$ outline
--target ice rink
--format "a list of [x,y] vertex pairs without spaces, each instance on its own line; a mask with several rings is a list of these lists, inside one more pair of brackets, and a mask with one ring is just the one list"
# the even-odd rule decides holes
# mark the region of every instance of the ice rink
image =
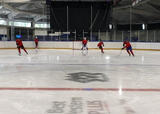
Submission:
[[23,52],[22,56],[18,56],[17,50],[0,50],[0,110],[0,114],[160,114],[160,59],[160,51],[134,51],[136,57],[129,56],[125,50],[122,51],[118,50],[105,50],[105,54],[101,54],[99,50],[91,50],[83,52],[79,50],[28,50],[29,54],[28,56]]

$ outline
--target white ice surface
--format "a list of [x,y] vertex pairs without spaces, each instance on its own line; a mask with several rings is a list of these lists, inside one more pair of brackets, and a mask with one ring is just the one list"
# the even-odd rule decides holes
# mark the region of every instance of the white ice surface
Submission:
[[[28,50],[29,55],[22,54],[24,55],[18,57],[17,50],[0,50],[0,88],[61,88],[115,88],[146,89],[160,89],[160,52],[156,51],[135,51],[135,57],[129,57],[124,50],[121,55],[119,51],[112,51],[106,50],[104,54],[101,54],[99,50],[89,50],[88,53],[77,50],[32,50]],[[148,91],[79,91],[41,91],[37,90],[32,91],[20,90],[0,90],[0,114],[58,114],[57,111],[61,112],[60,114],[160,114],[160,92]],[[89,79],[81,75],[79,79],[69,80],[69,74],[79,73],[78,76],[84,73],[89,73]],[[77,99],[78,105],[75,105],[76,108],[73,108],[75,102],[76,103],[73,99]],[[102,75],[98,75],[98,78],[93,75],[97,73],[101,73]],[[57,109],[56,106],[62,108]],[[55,105],[56,102],[60,104]],[[91,103],[94,106],[90,106]]]

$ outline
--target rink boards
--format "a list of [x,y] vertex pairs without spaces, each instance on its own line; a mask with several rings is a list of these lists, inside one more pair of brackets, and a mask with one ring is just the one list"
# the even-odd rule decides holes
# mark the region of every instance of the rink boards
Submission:
[[[39,48],[42,49],[81,49],[82,45],[83,44],[79,41],[69,42],[52,42],[40,41],[39,44]],[[135,42],[131,42],[132,46],[134,50],[141,50],[156,51],[160,51],[160,43],[149,43]],[[122,48],[123,44],[122,42],[104,42],[104,49],[115,50],[120,50],[118,49]],[[15,49],[16,47],[16,43],[13,41],[1,41],[0,44],[0,49]],[[33,49],[35,46],[34,42],[30,41],[23,41],[25,47],[28,48]],[[88,48],[91,49],[97,49],[97,46],[98,42],[88,42]]]

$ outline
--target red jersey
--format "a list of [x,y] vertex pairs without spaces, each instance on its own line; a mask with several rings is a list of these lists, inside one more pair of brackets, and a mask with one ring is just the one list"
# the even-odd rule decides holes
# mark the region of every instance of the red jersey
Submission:
[[130,42],[128,41],[124,41],[123,44],[124,48],[127,48],[131,46]]
[[16,39],[16,44],[19,46],[23,46],[22,40],[18,39]]
[[35,38],[34,40],[37,44],[38,42],[38,38]]
[[104,46],[104,44],[101,40],[101,42],[99,42],[97,46],[100,47],[100,46]]
[[82,40],[83,45],[84,44],[87,44],[88,41],[86,40]]

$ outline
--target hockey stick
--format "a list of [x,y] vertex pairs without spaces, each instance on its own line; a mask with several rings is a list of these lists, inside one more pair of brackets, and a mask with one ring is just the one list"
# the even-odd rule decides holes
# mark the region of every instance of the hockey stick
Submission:
[[122,48],[120,52],[117,56],[121,56],[123,49],[122,51]]

